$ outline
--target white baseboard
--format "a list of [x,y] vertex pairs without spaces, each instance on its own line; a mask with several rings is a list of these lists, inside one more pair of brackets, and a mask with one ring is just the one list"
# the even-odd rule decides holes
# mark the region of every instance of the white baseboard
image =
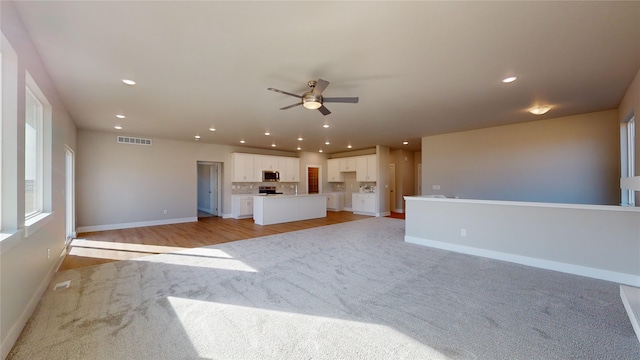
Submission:
[[621,298],[630,320],[633,328],[639,341],[640,341],[640,288],[636,287],[632,287],[620,285],[620,294]]
[[230,214],[224,214],[223,212],[222,217],[224,219],[226,219],[233,218],[233,214],[229,213]]
[[385,212],[380,212],[375,216],[380,217],[390,216],[391,214],[391,212],[389,211],[383,211]]
[[152,226],[173,224],[191,222],[198,222],[197,217],[188,217],[186,218],[180,218],[157,220],[150,221],[136,222],[113,224],[100,225],[79,227],[77,230],[78,233],[111,230],[132,228],[139,227],[143,227]]
[[54,276],[56,272],[61,265],[64,259],[64,255],[66,254],[66,247],[58,257],[46,276],[44,277],[33,296],[29,300],[24,310],[16,322],[11,327],[0,345],[0,359],[5,359],[8,355],[23,329],[36,308]]
[[405,242],[461,253],[488,258],[515,263],[550,270],[588,277],[610,281],[631,286],[640,287],[640,276],[617,272],[601,269],[576,265],[554,261],[507,253],[471,247],[415,237],[405,235]]
[[400,213],[404,213],[404,209],[397,209],[393,210],[393,212]]

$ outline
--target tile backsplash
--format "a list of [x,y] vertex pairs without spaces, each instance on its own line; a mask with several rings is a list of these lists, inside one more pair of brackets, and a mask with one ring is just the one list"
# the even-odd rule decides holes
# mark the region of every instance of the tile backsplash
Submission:
[[299,186],[298,183],[294,183],[280,182],[276,183],[272,182],[260,183],[239,183],[235,182],[237,183],[232,183],[232,188],[231,192],[233,195],[240,194],[259,194],[259,186],[275,186],[277,192],[281,192],[287,195],[294,195],[296,192],[296,186]]

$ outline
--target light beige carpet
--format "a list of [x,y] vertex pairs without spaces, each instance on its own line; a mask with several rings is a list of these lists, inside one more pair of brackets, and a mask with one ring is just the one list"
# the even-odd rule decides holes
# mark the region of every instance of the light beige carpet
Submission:
[[57,274],[52,284],[71,279],[70,289],[47,292],[8,359],[386,359],[640,359],[640,348],[619,297],[617,284],[403,243],[404,221],[390,218],[373,218],[352,222],[61,272]]

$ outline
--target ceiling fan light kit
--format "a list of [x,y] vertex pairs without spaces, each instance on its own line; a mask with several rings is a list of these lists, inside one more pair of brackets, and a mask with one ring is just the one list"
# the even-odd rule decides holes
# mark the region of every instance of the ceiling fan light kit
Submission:
[[529,111],[531,114],[538,115],[542,115],[548,112],[551,108],[551,106],[545,105],[539,105],[529,109]]
[[320,108],[322,105],[322,97],[321,95],[317,95],[311,91],[304,94],[302,99],[303,105],[305,108],[314,110]]
[[299,95],[273,88],[268,88],[268,90],[299,98],[302,101],[291,105],[280,108],[280,110],[286,110],[296,106],[302,105],[304,108],[312,110],[318,110],[325,116],[331,113],[323,104],[327,102],[354,103],[358,103],[359,99],[360,98],[356,97],[323,98],[322,93],[330,83],[325,80],[320,79],[316,80],[311,80],[307,83],[311,90],[301,95]]

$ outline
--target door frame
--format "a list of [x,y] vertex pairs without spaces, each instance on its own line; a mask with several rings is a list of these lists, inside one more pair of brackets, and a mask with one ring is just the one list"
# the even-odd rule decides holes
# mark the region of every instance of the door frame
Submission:
[[[219,162],[205,161],[197,161],[196,166],[196,175],[198,172],[198,165],[202,165],[209,166],[210,171],[209,175],[210,179],[210,190],[211,188],[210,203],[212,212],[211,212],[213,216],[221,216],[222,202],[222,179],[223,163]],[[198,210],[198,204],[197,200],[198,196],[198,188],[197,184],[199,179],[198,180],[198,174],[196,177],[196,210]],[[213,176],[213,167],[216,166],[218,170],[216,176]],[[218,201],[212,201],[215,197]],[[214,186],[214,180],[216,185],[218,186]]]
[[75,197],[75,152],[69,146],[65,145],[65,234],[66,236],[65,245],[71,242],[71,240],[77,236],[76,229],[76,220]]
[[305,177],[305,181],[307,192],[308,195],[309,193],[309,177],[308,172],[310,168],[317,168],[318,170],[318,194],[322,194],[322,182],[323,184],[322,178],[323,180],[322,173],[322,166],[320,165],[308,165],[306,166]]

